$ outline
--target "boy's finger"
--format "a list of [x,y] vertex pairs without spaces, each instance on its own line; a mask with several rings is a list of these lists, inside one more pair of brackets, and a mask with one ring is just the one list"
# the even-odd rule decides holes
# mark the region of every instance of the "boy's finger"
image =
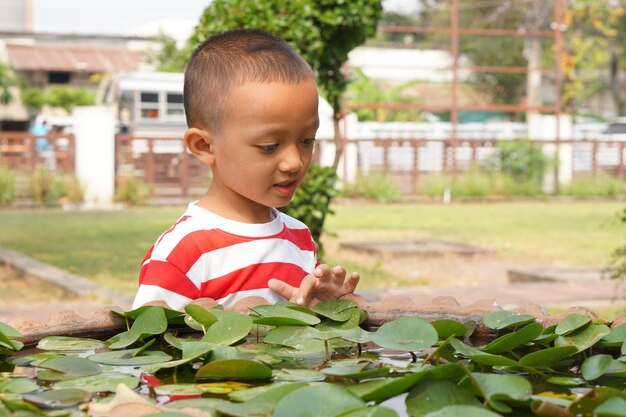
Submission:
[[270,279],[268,282],[268,286],[270,289],[286,299],[289,300],[296,294],[297,290],[296,288],[292,286],[287,283],[277,279]]
[[301,305],[305,305],[308,303],[312,290],[316,284],[317,278],[311,277],[313,279],[306,279],[311,276],[306,277],[301,283],[300,287],[297,291],[297,297],[295,302]]
[[330,275],[330,268],[325,264],[319,264],[321,265],[317,266],[314,272],[314,275],[319,278],[322,278],[326,276]]
[[341,279],[341,280],[345,279],[346,271],[343,267],[339,266],[335,266],[333,269],[333,273],[335,277]]
[[360,274],[357,272],[353,272],[346,282],[345,284],[345,288],[347,292],[352,293],[356,288],[360,279]]

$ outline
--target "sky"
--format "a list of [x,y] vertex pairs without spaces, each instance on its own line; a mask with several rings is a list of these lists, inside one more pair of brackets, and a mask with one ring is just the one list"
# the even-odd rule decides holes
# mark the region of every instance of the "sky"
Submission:
[[[124,35],[132,33],[133,29],[149,23],[166,19],[170,20],[188,20],[196,22],[204,9],[209,4],[211,0],[33,0],[33,27],[36,32],[108,34],[115,34]],[[387,10],[409,13],[415,10],[418,0],[383,0],[383,7]]]

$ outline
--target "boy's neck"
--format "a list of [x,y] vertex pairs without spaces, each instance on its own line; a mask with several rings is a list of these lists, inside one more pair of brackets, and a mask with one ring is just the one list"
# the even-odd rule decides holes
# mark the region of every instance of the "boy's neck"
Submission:
[[210,195],[204,195],[197,203],[198,206],[212,213],[224,218],[242,223],[257,224],[267,223],[275,219],[275,211],[270,207],[261,206],[251,207],[245,207],[235,206],[226,201],[222,201]]

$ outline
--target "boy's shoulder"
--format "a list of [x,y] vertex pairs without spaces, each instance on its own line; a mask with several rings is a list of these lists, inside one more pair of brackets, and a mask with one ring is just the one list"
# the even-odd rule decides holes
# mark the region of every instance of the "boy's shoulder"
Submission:
[[283,223],[289,228],[292,229],[308,229],[308,226],[299,220],[287,214],[280,211],[278,211],[278,215]]

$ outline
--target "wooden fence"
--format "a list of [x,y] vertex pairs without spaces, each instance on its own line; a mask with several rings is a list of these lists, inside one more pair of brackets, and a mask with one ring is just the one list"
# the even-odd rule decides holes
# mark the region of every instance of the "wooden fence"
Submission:
[[[347,139],[346,144],[346,157],[338,172],[346,179],[377,172],[390,176],[407,193],[414,192],[420,181],[427,176],[438,173],[452,173],[452,166],[460,173],[482,163],[493,153],[500,139],[430,139],[402,137],[395,138]],[[189,198],[199,196],[204,193],[210,181],[210,171],[184,150],[184,144],[180,138],[157,138],[117,135],[115,139],[116,181],[118,186],[126,175],[143,179],[149,186],[153,198]],[[75,162],[75,141],[73,135],[58,135],[36,136],[23,132],[0,132],[0,164],[25,176],[29,175],[38,167],[48,167],[59,171],[74,172]],[[606,173],[622,178],[626,177],[625,159],[626,141],[617,140],[584,138],[575,140],[537,141],[554,156],[557,152],[568,167],[568,177]],[[48,151],[38,151],[37,139],[45,138],[50,145]],[[317,156],[320,152],[319,147],[332,146],[332,140],[320,140],[317,144]]]

